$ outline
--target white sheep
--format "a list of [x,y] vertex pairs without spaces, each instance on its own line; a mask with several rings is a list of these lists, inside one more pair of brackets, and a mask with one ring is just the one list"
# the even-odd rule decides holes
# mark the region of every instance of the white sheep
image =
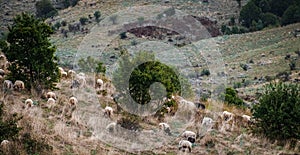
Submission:
[[184,153],[186,149],[188,149],[190,153],[192,149],[192,143],[189,141],[185,140],[181,140],[179,143],[179,150],[183,149],[183,151]]
[[55,99],[52,98],[48,98],[47,103],[48,108],[52,108],[55,104]]
[[101,88],[101,87],[103,84],[104,83],[102,79],[97,79],[96,82],[96,88]]
[[213,127],[213,123],[214,123],[213,119],[208,117],[204,117],[202,121],[202,126],[206,128],[204,129],[211,129]]
[[113,108],[108,106],[106,106],[104,110],[104,114],[111,118],[113,114]]
[[47,98],[52,98],[56,100],[57,98],[55,93],[53,92],[47,92],[47,95],[46,93]]
[[69,70],[68,73],[68,77],[73,78],[75,77],[76,73],[74,70]]
[[247,125],[249,125],[254,122],[251,120],[251,116],[246,115],[242,115],[243,123]]
[[5,80],[3,84],[3,88],[6,90],[11,89],[9,90],[13,89],[13,85],[12,81],[8,80]]
[[233,119],[234,118],[234,114],[230,112],[226,111],[223,111],[223,112],[221,116],[222,120],[227,122]]
[[169,134],[170,135],[171,135],[170,128],[170,126],[166,123],[159,123],[159,128],[163,131]]
[[26,99],[25,102],[26,108],[29,108],[33,106],[33,100],[31,99]]
[[5,55],[1,54],[0,56],[0,60],[2,60],[6,59]]
[[58,67],[58,69],[60,73],[65,72],[63,68],[62,67]]
[[19,91],[25,89],[25,87],[24,82],[20,80],[16,80],[14,84],[13,88]]
[[77,106],[78,101],[76,97],[70,97],[69,100],[69,105],[72,106]]
[[110,132],[116,132],[116,128],[117,124],[116,122],[113,122],[111,123],[106,126],[106,130]]
[[67,78],[68,76],[67,72],[63,71],[62,73],[61,71],[61,77],[63,78]]
[[6,140],[3,140],[0,145],[0,151],[1,149],[4,153],[7,152],[8,152],[9,148],[10,141]]
[[186,131],[183,132],[181,136],[185,138],[189,141],[193,143],[195,142],[196,138],[196,133],[195,132],[186,130]]

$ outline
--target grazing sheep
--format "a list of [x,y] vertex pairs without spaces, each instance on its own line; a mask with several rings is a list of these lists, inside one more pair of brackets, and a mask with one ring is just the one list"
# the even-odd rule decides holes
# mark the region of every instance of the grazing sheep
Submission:
[[10,148],[9,146],[10,142],[11,141],[5,140],[3,140],[0,145],[0,149],[2,153],[2,150],[5,154],[5,152],[9,152]]
[[251,120],[251,116],[246,115],[242,115],[243,120],[242,118],[243,124],[247,125],[251,125],[253,122],[253,120]]
[[49,92],[46,94],[47,98],[52,98],[56,100],[57,98],[56,99],[56,94],[53,92]]
[[63,68],[62,67],[58,67],[60,73],[65,72]]
[[192,148],[192,143],[189,141],[185,140],[181,140],[179,143],[179,150],[184,149],[181,151],[185,152],[186,149],[188,149],[190,153]]
[[63,71],[62,73],[61,71],[61,77],[63,78],[67,78],[68,76],[67,72]]
[[233,119],[234,118],[234,114],[227,111],[223,111],[222,116],[221,117],[223,121],[227,121],[227,122]]
[[25,89],[25,87],[24,82],[20,80],[16,80],[14,84],[13,88],[19,91]]
[[74,70],[69,70],[68,73],[68,77],[73,78],[75,77],[76,73]]
[[69,101],[69,105],[72,106],[77,106],[78,101],[76,97],[70,97]]
[[8,80],[5,80],[3,84],[3,88],[6,90],[8,90],[9,88],[9,90],[13,89],[13,85],[12,81]]
[[106,126],[106,130],[110,132],[116,132],[116,128],[117,124],[116,122],[113,122],[111,123]]
[[104,114],[111,118],[113,114],[113,108],[108,106],[106,106],[104,110]]
[[181,134],[183,135],[181,136],[185,138],[192,143],[194,143],[196,139],[196,133],[192,131],[186,131],[188,130],[185,131]]
[[171,135],[170,128],[170,126],[166,123],[159,123],[159,128],[168,134]]
[[0,75],[3,76],[5,75],[5,71],[2,69],[0,69]]
[[47,103],[48,108],[50,108],[54,107],[55,103],[55,99],[51,98],[48,98]]
[[33,102],[32,99],[26,99],[25,102],[26,108],[29,108],[33,106]]
[[6,58],[5,55],[1,54],[0,56],[0,60],[4,60]]
[[104,83],[102,79],[97,79],[96,82],[96,88],[101,88],[101,87],[103,84]]
[[206,128],[204,129],[211,129],[213,127],[213,123],[214,123],[213,119],[208,117],[204,117],[202,121],[202,126]]

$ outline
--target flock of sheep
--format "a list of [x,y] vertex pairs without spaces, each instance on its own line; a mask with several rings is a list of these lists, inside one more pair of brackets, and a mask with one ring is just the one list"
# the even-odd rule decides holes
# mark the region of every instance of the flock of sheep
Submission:
[[[245,127],[250,125],[253,123],[253,119],[250,116],[246,115],[239,116],[227,111],[223,111],[215,122],[211,117],[203,117],[202,119],[201,128],[206,128],[208,131],[214,127],[220,130],[229,131],[227,130],[232,130],[233,126],[239,122],[241,126]],[[85,74],[81,73],[76,74],[75,70],[69,70],[66,72],[63,68],[59,67],[59,71],[62,79],[72,79],[70,89],[83,87],[87,84]],[[191,131],[187,130],[181,133],[178,149],[184,152],[187,150],[190,152],[192,151],[193,145],[196,141],[196,138],[199,137],[199,131]],[[184,99],[179,96],[172,96],[172,99],[165,99],[164,101],[174,100],[182,107],[194,107],[197,109],[206,110],[204,104],[191,102]],[[24,81],[17,80],[13,83],[12,81],[8,80],[4,80],[3,85],[3,90],[15,90],[20,91],[25,89]],[[47,106],[50,110],[55,106],[57,98],[55,92],[50,91],[45,94],[47,101]],[[169,135],[172,135],[172,130],[169,124],[165,122],[161,122],[157,125],[159,129]],[[68,100],[67,107],[73,112],[77,107],[78,101],[75,96],[71,96]],[[111,106],[106,106],[103,111],[105,115],[112,119],[114,110]],[[106,126],[106,131],[113,132],[117,127],[117,122],[112,122]],[[25,105],[26,109],[28,109],[35,105],[32,99],[29,98],[25,100]],[[96,79],[95,86],[96,88],[100,88],[104,83],[102,79]],[[4,69],[0,69],[0,78],[3,79],[5,75]],[[171,107],[165,107],[168,113],[172,111]],[[1,146],[6,144],[7,142],[6,140],[1,142]],[[4,59],[1,54],[0,59]]]

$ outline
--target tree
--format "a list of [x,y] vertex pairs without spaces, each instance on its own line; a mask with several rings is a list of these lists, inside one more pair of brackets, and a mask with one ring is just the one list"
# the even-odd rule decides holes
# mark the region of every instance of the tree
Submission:
[[99,11],[95,11],[94,14],[94,16],[97,22],[98,22],[100,17],[101,17],[101,12]]
[[269,3],[268,0],[261,0],[258,5],[261,9],[262,11],[262,12],[266,13],[270,11],[271,8]]
[[266,13],[262,15],[262,22],[263,20],[264,27],[273,26],[277,26],[279,25],[279,21],[277,16],[271,13]]
[[249,28],[251,26],[252,22],[252,21],[256,21],[256,22],[258,21],[260,16],[262,12],[260,8],[255,5],[254,2],[251,1],[246,4],[246,5],[242,7],[242,9],[240,13],[240,17],[239,19],[242,25]]
[[270,139],[287,140],[293,138],[300,139],[300,120],[299,122],[300,114],[300,84],[275,83],[271,83],[264,87],[264,92],[260,99],[260,104],[255,105],[252,110],[253,112],[253,116],[256,121],[256,128],[252,128],[256,132],[264,135]]
[[270,4],[271,9],[270,12],[280,17],[282,17],[282,16],[287,8],[292,5],[293,5],[295,1],[298,1],[296,0],[270,0],[269,4]]
[[40,0],[42,1],[37,1],[35,5],[36,7],[36,16],[40,18],[47,18],[52,17],[58,14],[57,10],[54,8],[50,0]]
[[25,86],[29,89],[33,86],[40,86],[44,88],[55,88],[55,84],[59,79],[59,74],[57,64],[57,59],[54,55],[56,48],[50,43],[48,38],[53,31],[50,26],[40,20],[33,18],[35,16],[24,13],[20,14],[22,15],[17,15],[14,19],[14,24],[10,27],[8,27],[9,31],[7,39],[5,43],[2,47],[2,50],[11,64],[8,69],[10,72],[7,78],[13,81],[17,80],[21,80],[25,82]]
[[289,7],[284,13],[282,17],[282,25],[287,25],[293,23],[300,22],[300,6],[293,5]]

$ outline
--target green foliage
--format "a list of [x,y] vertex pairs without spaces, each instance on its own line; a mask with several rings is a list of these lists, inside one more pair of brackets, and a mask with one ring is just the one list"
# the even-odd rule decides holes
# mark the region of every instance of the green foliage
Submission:
[[240,20],[242,25],[246,27],[250,27],[252,22],[253,21],[257,21],[259,20],[259,16],[260,16],[262,12],[260,8],[256,6],[254,2],[251,1],[249,2],[244,6],[243,5],[242,9],[240,13],[240,17],[239,20]]
[[79,71],[84,72],[92,72],[96,71],[98,73],[105,73],[106,69],[103,65],[103,63],[94,59],[94,58],[90,56],[89,55],[86,59],[82,58],[78,60],[78,63]]
[[300,120],[299,122],[300,114],[300,84],[275,83],[271,83],[264,87],[264,92],[260,99],[260,104],[255,105],[252,110],[253,110],[253,116],[256,121],[256,128],[254,128],[254,132],[260,133],[266,136],[267,138],[272,139],[287,140],[293,138],[300,139]]
[[279,20],[277,16],[271,13],[266,13],[262,15],[262,19],[264,26],[264,27],[273,26],[278,26],[279,24]]
[[56,16],[58,13],[57,11],[53,6],[50,0],[40,0],[42,1],[37,1],[35,5],[36,9],[36,16],[40,18],[47,18]]
[[[120,92],[128,92],[135,101],[140,104],[144,104],[148,103],[151,99],[151,95],[156,96],[157,94],[160,98],[164,93],[170,98],[172,94],[181,94],[181,87],[189,93],[190,86],[184,81],[182,77],[178,77],[175,71],[175,69],[165,65],[155,60],[154,54],[147,52],[140,52],[136,54],[134,58],[130,59],[129,53],[125,50],[121,51],[123,54],[118,68],[113,74],[113,83]],[[157,89],[153,91],[152,87]],[[159,82],[161,85],[155,83]]]
[[6,55],[8,60],[11,64],[8,69],[10,72],[7,78],[13,81],[17,80],[21,80],[25,82],[25,86],[29,89],[33,86],[40,86],[43,88],[55,88],[55,84],[59,79],[59,74],[57,64],[57,58],[54,56],[56,49],[49,41],[48,37],[53,33],[52,29],[45,23],[41,21],[36,19],[31,15],[23,13],[23,14],[15,16],[13,25],[9,29],[9,33],[7,38],[6,43],[2,49],[3,53]]
[[61,26],[61,23],[59,21],[55,23],[54,26],[57,31]]
[[101,17],[101,12],[99,11],[95,11],[94,14],[94,16],[97,22],[101,20],[98,19]]
[[96,69],[96,73],[99,74],[100,73],[105,74],[106,70],[106,68],[102,62],[98,62]]
[[[0,104],[0,141],[2,142],[4,140],[10,140],[16,138],[16,137],[21,129],[22,128],[18,128],[16,124],[18,120],[22,119],[20,118],[18,118],[15,114],[11,119],[4,121],[3,120],[3,115],[4,113],[3,108],[3,104]],[[0,152],[1,154],[1,150]]]
[[204,69],[202,70],[200,75],[203,76],[205,75],[208,76],[210,75],[210,73],[209,69]]
[[39,153],[43,154],[44,153],[52,150],[52,147],[45,143],[46,142],[41,142],[37,140],[34,139],[30,134],[31,133],[25,133],[22,138],[22,141],[24,145],[25,149],[27,153],[27,154],[34,155],[38,155]]
[[79,20],[81,24],[82,25],[86,25],[86,23],[88,20],[89,19],[85,17],[81,17]]
[[292,5],[294,6],[290,6],[284,13],[282,17],[282,25],[285,25],[293,23],[300,22],[300,6],[296,6]]
[[238,97],[236,90],[235,90],[232,88],[226,88],[225,95],[225,102],[229,104],[233,104],[238,106],[242,106],[243,104],[243,100]]

